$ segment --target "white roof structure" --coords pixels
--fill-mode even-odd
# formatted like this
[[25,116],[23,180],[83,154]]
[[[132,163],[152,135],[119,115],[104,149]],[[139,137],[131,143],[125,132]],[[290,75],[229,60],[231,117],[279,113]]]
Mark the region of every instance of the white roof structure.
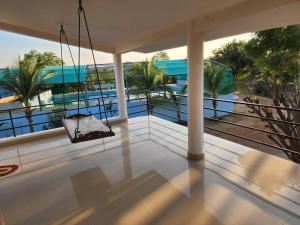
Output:
[[[83,0],[83,5],[86,10],[88,20],[95,49],[101,51],[112,53],[122,53],[130,51],[149,52],[186,45],[186,35],[187,23],[193,21],[196,29],[204,33],[205,41],[242,33],[256,31],[276,27],[300,23],[300,0],[294,0],[183,0],[122,0]],[[77,41],[78,20],[77,16],[78,0],[0,0],[0,29],[54,41],[58,41],[60,24],[63,24],[71,43],[76,45]],[[82,39],[82,45],[88,48],[87,37],[84,33]]]

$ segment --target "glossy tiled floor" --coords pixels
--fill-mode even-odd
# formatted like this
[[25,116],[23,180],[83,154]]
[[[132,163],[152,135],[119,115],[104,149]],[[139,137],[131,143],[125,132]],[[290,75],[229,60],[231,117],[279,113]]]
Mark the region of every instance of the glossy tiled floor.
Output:
[[237,144],[208,135],[205,136],[205,160],[201,162],[190,162],[186,160],[187,138],[187,128],[153,117],[143,117],[130,120],[128,125],[124,123],[113,128],[117,136],[78,144],[71,144],[65,135],[57,136],[20,145],[5,147],[0,150],[0,164],[21,163],[21,168],[16,174],[0,179],[0,225],[48,225],[98,224],[111,225],[148,225],[152,224],[173,225],[196,225],[205,224],[216,225],[221,224],[228,225],[251,224],[264,225],[289,224],[300,225],[300,167],[294,163],[259,152]]

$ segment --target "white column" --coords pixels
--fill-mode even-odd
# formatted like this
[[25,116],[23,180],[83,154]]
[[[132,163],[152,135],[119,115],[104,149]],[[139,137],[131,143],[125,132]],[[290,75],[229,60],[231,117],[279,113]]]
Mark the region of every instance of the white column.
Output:
[[203,159],[204,155],[204,120],[203,109],[204,75],[204,62],[203,53],[204,43],[203,34],[198,32],[194,32],[192,24],[189,24],[188,29],[187,41],[188,53],[188,158],[194,160],[199,160]]
[[126,99],[125,97],[124,78],[122,62],[121,54],[117,53],[113,55],[114,65],[115,80],[117,96],[118,106],[119,115],[120,119],[126,119],[128,118],[127,111]]

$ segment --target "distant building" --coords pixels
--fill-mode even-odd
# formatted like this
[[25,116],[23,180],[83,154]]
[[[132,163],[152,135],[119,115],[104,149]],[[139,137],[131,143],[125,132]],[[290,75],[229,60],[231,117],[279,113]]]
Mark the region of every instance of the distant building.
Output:
[[[179,60],[161,60],[157,61],[155,65],[159,68],[163,70],[165,76],[172,77],[174,77],[176,84],[180,86],[186,84],[187,84],[188,71],[187,70],[187,60],[185,59],[181,59]],[[212,61],[214,62],[211,63],[218,65],[223,66],[227,68],[224,72],[224,77],[222,86],[224,86],[228,84],[233,82],[233,76],[231,68],[228,67],[220,63]]]

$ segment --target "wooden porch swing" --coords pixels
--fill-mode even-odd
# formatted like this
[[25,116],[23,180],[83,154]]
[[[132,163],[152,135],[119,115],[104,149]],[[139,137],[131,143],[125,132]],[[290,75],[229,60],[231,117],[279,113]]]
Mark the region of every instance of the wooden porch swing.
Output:
[[[79,0],[78,15],[78,66],[77,70],[72,54],[66,33],[62,25],[61,24],[60,33],[61,61],[62,79],[65,88],[64,70],[63,63],[63,49],[62,47],[63,39],[65,39],[74,67],[77,78],[77,114],[67,117],[66,115],[65,94],[63,90],[63,94],[64,114],[63,125],[72,143],[76,143],[86,141],[103,138],[115,135],[108,120],[107,115],[100,79],[98,70],[95,58],[89,30],[85,11],[82,5],[81,0]],[[100,101],[98,101],[100,120],[97,119],[91,112],[87,104],[86,94],[82,93],[84,100],[85,107],[89,113],[87,114],[80,113],[80,67],[81,33],[81,13],[83,16],[84,22],[89,40],[90,48],[92,54],[97,80],[99,86],[100,94],[101,104],[100,105]],[[105,122],[102,121],[102,112],[105,117]],[[101,105],[105,108],[103,113],[101,109]]]

